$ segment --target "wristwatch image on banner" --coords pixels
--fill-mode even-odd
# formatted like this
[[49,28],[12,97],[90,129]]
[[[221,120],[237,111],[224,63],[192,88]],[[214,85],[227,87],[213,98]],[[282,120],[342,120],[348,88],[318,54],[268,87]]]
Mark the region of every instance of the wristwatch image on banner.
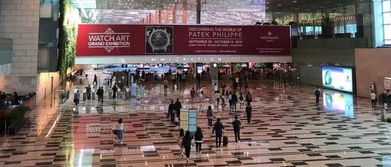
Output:
[[160,53],[167,54],[172,54],[173,50],[172,40],[173,38],[173,28],[168,26],[146,26],[146,31],[145,29],[146,35],[146,54],[162,54]]

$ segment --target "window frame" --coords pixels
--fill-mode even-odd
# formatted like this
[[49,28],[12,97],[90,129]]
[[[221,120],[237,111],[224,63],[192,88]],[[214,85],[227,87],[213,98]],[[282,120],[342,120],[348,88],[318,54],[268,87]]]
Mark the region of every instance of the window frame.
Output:
[[[391,0],[383,0],[382,3],[382,11],[383,27],[383,35],[384,39],[383,41],[384,45],[391,45],[391,36],[387,37],[386,36],[386,31],[389,32],[391,32],[391,22],[387,23],[385,23],[385,20],[386,14],[391,14]],[[388,11],[384,11],[384,7],[383,5],[388,2],[390,6],[389,5],[390,10]],[[388,27],[388,29],[385,28]]]

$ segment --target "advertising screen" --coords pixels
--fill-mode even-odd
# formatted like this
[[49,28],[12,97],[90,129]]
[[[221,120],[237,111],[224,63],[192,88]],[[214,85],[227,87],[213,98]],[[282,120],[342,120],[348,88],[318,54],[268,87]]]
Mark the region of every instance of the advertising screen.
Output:
[[325,110],[337,113],[346,116],[344,117],[352,118],[354,117],[354,113],[353,96],[350,94],[333,91],[327,90],[326,89],[323,93],[323,106]]
[[353,93],[353,72],[352,68],[335,67],[325,66],[323,67],[322,68],[322,83],[323,87],[331,89],[343,91]]

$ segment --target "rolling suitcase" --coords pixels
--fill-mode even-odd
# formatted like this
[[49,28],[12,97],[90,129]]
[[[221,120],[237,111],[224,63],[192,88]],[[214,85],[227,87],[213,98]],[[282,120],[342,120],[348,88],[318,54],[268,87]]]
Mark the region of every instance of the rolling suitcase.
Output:
[[228,137],[227,136],[223,136],[223,145],[225,148],[228,144]]

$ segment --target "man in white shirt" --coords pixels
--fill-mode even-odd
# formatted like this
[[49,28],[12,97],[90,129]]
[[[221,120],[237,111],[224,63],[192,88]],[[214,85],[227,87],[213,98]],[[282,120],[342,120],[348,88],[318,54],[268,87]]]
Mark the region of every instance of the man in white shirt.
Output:
[[370,95],[372,106],[373,107],[377,106],[376,105],[376,95],[373,90]]

